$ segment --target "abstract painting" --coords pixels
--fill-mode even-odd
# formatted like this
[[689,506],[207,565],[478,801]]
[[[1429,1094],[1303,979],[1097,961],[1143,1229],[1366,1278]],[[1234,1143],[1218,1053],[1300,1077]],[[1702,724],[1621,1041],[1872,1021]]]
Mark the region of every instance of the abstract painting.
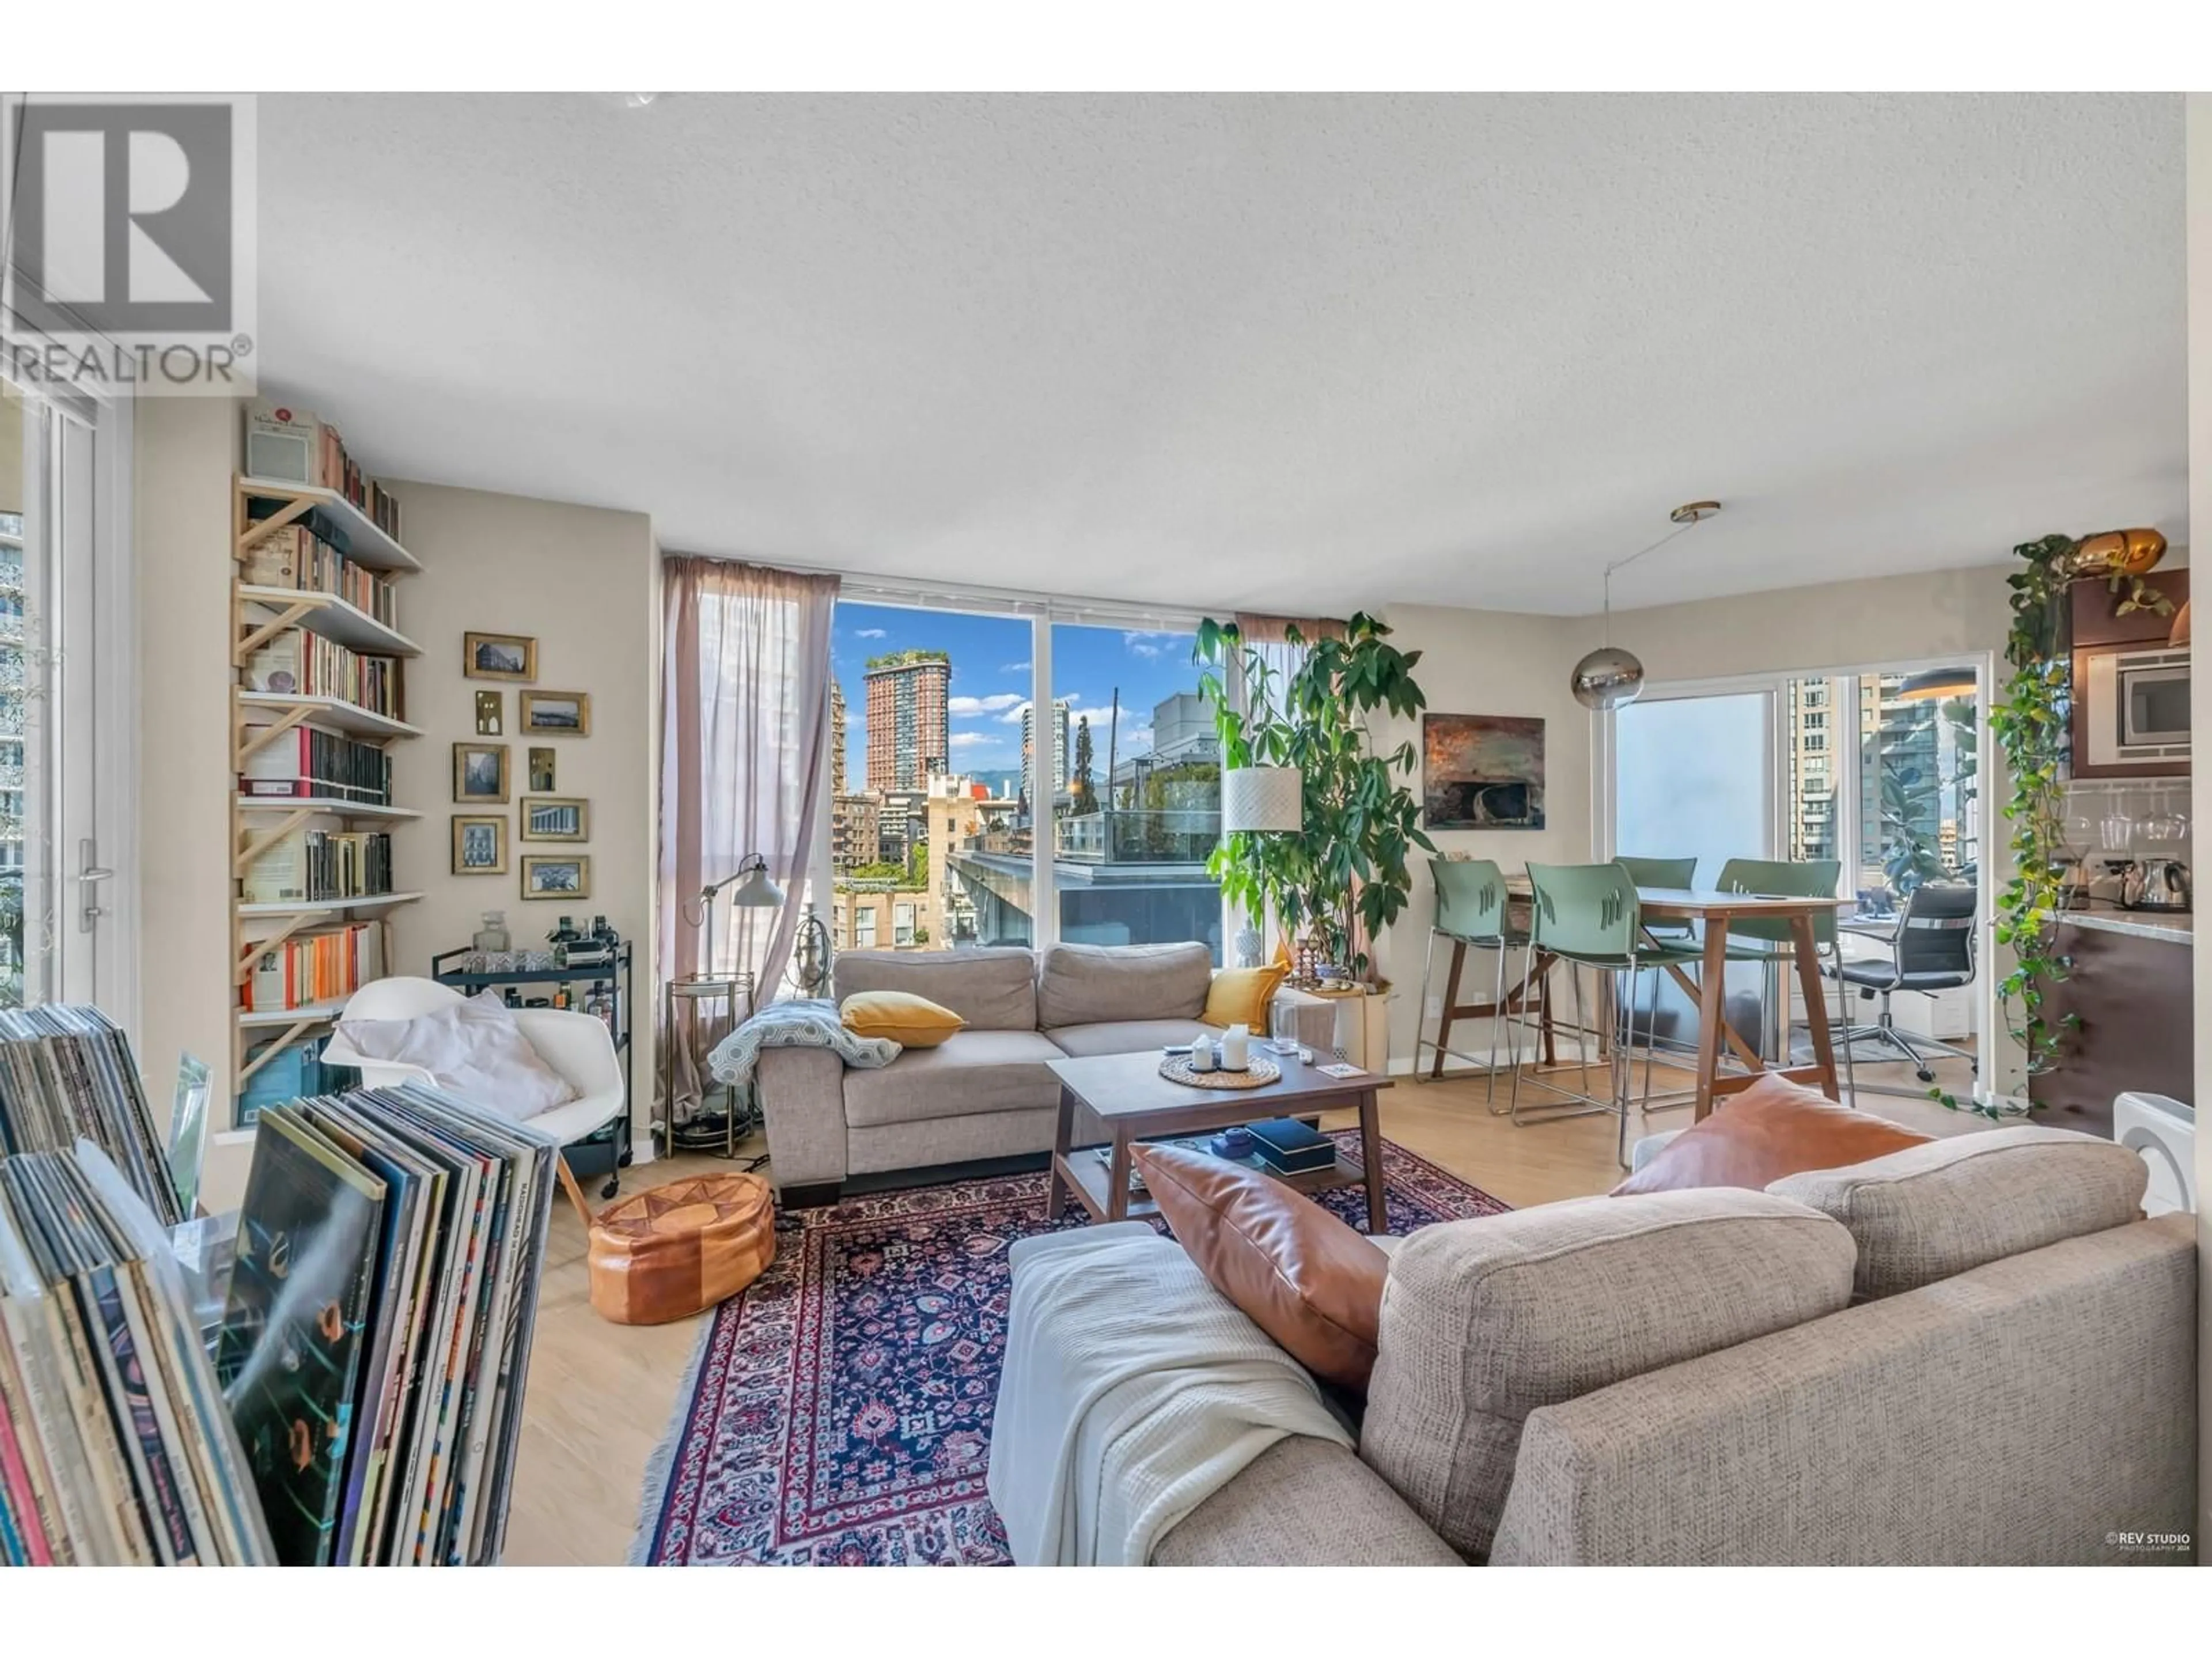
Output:
[[1537,718],[1431,714],[1423,716],[1424,819],[1427,830],[1540,830],[1544,829],[1545,722]]

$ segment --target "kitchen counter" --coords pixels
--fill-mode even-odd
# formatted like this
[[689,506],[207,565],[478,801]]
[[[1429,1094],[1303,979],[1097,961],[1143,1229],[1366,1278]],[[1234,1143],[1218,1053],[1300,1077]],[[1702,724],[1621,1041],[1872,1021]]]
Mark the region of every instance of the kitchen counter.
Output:
[[2112,1132],[2112,1100],[2122,1091],[2142,1091],[2189,1102],[2194,1098],[2193,1010],[2193,952],[2185,948],[2193,938],[2193,917],[2187,913],[2130,911],[2103,904],[2060,914],[2054,944],[2073,963],[2068,976],[2047,986],[2043,1014],[2055,1026],[2071,1014],[2078,1023],[2064,1035],[2057,1067],[2030,1080],[2031,1097],[2043,1109],[2037,1121],[2109,1138]]
[[2194,938],[2192,913],[2149,910],[2130,910],[2100,902],[2087,908],[2062,912],[2057,919],[2063,925],[2130,937],[2188,944]]

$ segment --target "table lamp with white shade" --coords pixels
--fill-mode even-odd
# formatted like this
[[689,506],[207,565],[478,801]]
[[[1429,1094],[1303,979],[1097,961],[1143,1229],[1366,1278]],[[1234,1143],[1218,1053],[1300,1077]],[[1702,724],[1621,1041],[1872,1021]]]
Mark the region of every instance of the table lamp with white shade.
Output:
[[[1296,767],[1255,766],[1224,771],[1221,780],[1221,829],[1229,833],[1294,833],[1303,829],[1303,777]],[[1256,965],[1265,943],[1257,927],[1249,924],[1241,929],[1236,943],[1242,965]]]

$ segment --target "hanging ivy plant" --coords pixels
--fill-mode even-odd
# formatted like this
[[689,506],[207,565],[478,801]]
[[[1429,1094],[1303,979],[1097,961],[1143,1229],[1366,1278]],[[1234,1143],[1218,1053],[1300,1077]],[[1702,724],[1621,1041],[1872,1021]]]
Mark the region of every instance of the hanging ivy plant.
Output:
[[[2056,924],[2063,896],[2065,769],[2069,754],[2071,688],[2068,590],[2083,575],[2075,538],[2053,534],[2013,549],[2025,567],[2008,578],[2013,618],[2004,652],[2011,674],[1991,710],[1991,726],[2010,775],[2011,798],[2004,807],[2015,872],[1996,896],[1995,938],[2014,951],[2014,965],[1996,987],[2007,1027],[2024,1049],[2028,1077],[2047,1074],[2059,1065],[2065,1036],[2079,1020],[2070,1012],[2054,1022],[2044,1015],[2046,992],[2070,972],[2071,959],[2057,949]],[[2116,570],[2108,575],[2119,613],[2144,610],[2166,614],[2172,604],[2139,576]],[[1992,1118],[2003,1115],[2001,1105],[1975,1103],[1972,1109]],[[1939,1090],[1935,1097],[1954,1108],[1963,1103]]]

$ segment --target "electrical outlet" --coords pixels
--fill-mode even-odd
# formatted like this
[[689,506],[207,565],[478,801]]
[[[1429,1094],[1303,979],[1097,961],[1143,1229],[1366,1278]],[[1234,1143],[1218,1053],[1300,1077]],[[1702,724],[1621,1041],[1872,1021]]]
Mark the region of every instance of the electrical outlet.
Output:
[[1440,1018],[1443,1011],[1443,999],[1439,996],[1431,996],[1425,1000],[1425,1018]]

